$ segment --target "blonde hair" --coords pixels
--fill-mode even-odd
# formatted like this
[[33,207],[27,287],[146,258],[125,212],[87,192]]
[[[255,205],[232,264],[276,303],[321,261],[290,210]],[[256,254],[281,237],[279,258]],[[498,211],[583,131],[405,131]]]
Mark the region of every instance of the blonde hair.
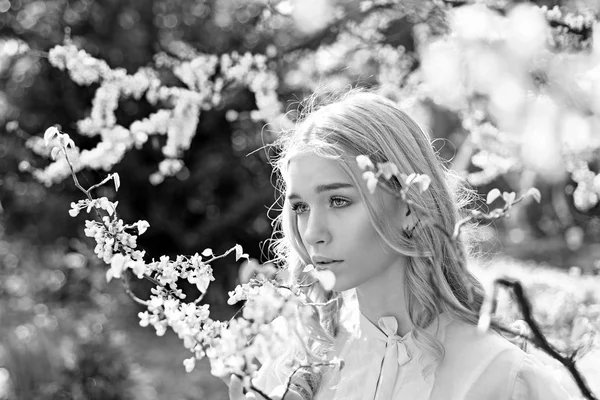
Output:
[[[283,133],[275,144],[280,151],[279,157],[274,161],[275,170],[279,172],[278,187],[281,194],[285,194],[285,178],[288,161],[296,155],[309,153],[337,161],[359,190],[376,232],[388,247],[399,254],[407,256],[406,274],[407,304],[411,321],[415,327],[413,333],[415,340],[426,352],[438,360],[444,356],[442,343],[424,330],[444,311],[475,325],[483,297],[483,289],[475,277],[467,270],[464,244],[459,240],[453,244],[442,231],[452,233],[459,216],[459,208],[464,205],[469,193],[456,184],[456,177],[444,167],[432,148],[430,139],[417,123],[390,100],[373,93],[355,89],[331,98],[326,104],[318,104],[315,95],[308,99],[294,129]],[[365,183],[356,170],[356,156],[365,154],[375,163],[392,162],[405,174],[416,173],[428,175],[432,180],[428,190],[422,193],[412,190],[408,192],[411,209],[421,221],[432,220],[437,224],[420,223],[410,238],[399,228],[397,222],[386,213],[381,190],[375,201],[369,199]],[[308,362],[323,358],[332,347],[340,326],[340,314],[343,304],[341,293],[325,293],[316,285],[307,290],[315,302],[330,302],[330,306],[315,310],[314,317],[309,325],[308,352],[293,351],[293,356]],[[285,200],[283,210],[277,221],[280,235],[275,241],[273,248],[277,258],[291,273],[292,279],[301,283],[309,280],[302,269],[311,262],[298,232],[295,215]],[[293,382],[306,398],[312,398],[318,389],[321,374],[307,371]]]

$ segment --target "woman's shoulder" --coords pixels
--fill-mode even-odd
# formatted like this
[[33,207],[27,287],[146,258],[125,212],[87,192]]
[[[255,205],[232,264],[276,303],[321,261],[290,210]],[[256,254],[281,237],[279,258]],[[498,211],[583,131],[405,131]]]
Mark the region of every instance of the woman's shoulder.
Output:
[[437,369],[436,380],[460,381],[467,387],[470,381],[474,382],[486,375],[492,370],[506,372],[501,374],[496,373],[498,384],[502,384],[500,377],[503,376],[510,381],[510,374],[514,374],[525,355],[519,348],[498,334],[492,331],[480,332],[475,325],[454,318],[446,327],[443,343],[444,347],[444,357]]
[[453,392],[454,396],[441,398],[454,398],[467,400],[484,398],[489,399],[533,400],[542,399],[569,399],[557,382],[550,375],[544,365],[533,356],[528,354],[499,334],[493,331],[479,332],[476,326],[459,320],[454,320],[447,326],[444,341],[445,355],[436,372],[436,384],[440,393]]
[[491,330],[484,332],[479,331],[477,326],[457,318],[451,318],[451,322],[446,327],[444,339],[444,346],[447,358],[459,356],[463,362],[468,361],[479,364],[489,362],[501,354],[515,362],[520,362],[525,353],[512,343],[496,332]]

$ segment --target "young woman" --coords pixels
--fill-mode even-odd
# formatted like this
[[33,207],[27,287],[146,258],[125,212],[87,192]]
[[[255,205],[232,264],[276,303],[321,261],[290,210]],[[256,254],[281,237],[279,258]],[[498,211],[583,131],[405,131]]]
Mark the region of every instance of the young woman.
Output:
[[[432,149],[429,138],[414,121],[391,101],[372,93],[353,91],[320,108],[311,106],[296,128],[280,139],[281,156],[276,163],[285,199],[281,220],[283,236],[275,248],[299,282],[310,280],[303,271],[308,264],[335,273],[336,281],[332,292],[326,293],[314,287],[311,294],[317,303],[328,301],[329,306],[320,309],[312,324],[307,352],[293,345],[279,360],[263,365],[253,385],[276,398],[281,398],[281,389],[291,373],[289,361],[293,359],[306,363],[323,357],[344,359],[343,369],[306,370],[294,375],[293,383],[284,400],[312,399],[323,400],[457,399],[464,400],[548,400],[569,398],[558,384],[546,375],[535,360],[495,332],[479,333],[476,328],[483,292],[477,279],[465,268],[466,262],[438,230],[421,221],[434,220],[448,232],[452,232],[458,217],[459,197],[449,184],[452,180]],[[367,155],[374,163],[393,162],[402,173],[428,174],[432,182],[426,191],[410,190],[407,195],[411,206],[384,190],[369,191],[356,162],[357,155]],[[230,383],[230,399],[262,398],[256,393],[242,394],[241,382],[234,377]],[[392,180],[395,190],[400,190],[401,182]]]

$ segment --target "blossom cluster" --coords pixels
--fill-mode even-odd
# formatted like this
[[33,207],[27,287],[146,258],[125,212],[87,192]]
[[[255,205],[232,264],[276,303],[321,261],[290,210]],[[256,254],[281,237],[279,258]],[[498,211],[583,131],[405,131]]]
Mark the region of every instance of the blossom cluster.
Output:
[[242,310],[242,318],[235,319],[226,328],[221,331],[220,337],[214,339],[206,355],[211,358],[211,373],[216,376],[223,376],[228,373],[234,373],[251,376],[256,372],[256,366],[254,360],[259,359],[263,363],[268,359],[276,357],[282,345],[298,334],[297,322],[306,300],[299,292],[283,287],[273,280],[251,280],[249,283],[239,286],[230,295],[229,304],[234,304],[240,301],[246,301]]
[[[145,251],[136,250],[137,237],[145,232],[150,225],[145,221],[138,221],[133,224],[125,225],[122,219],[117,218],[118,202],[112,202],[104,197],[96,199],[86,199],[71,203],[70,215],[75,217],[82,211],[103,213],[99,221],[85,220],[85,235],[96,240],[95,254],[110,266],[106,273],[107,281],[125,278],[125,274],[128,269],[138,278],[147,278],[156,283],[148,300],[135,299],[148,307],[146,311],[139,313],[140,325],[154,327],[158,335],[164,335],[168,326],[182,339],[184,346],[194,354],[191,359],[185,360],[184,365],[188,371],[192,370],[196,358],[201,358],[206,354],[205,349],[212,346],[213,342],[226,343],[226,339],[218,339],[223,335],[228,338],[228,332],[243,322],[235,322],[230,329],[226,324],[210,320],[209,305],[200,305],[199,301],[207,290],[210,282],[214,280],[210,263],[221,256],[215,256],[210,248],[190,257],[178,256],[173,261],[167,256],[161,256],[158,261],[144,262]],[[201,296],[193,302],[185,302],[186,295],[177,285],[181,278],[196,286]],[[237,259],[247,257],[238,245],[229,251],[235,251]],[[212,351],[213,357],[219,359],[219,352]]]
[[[166,86],[159,80],[157,71],[147,67],[141,68],[133,74],[129,74],[122,68],[111,69],[105,61],[97,59],[68,41],[51,49],[49,53],[49,61],[53,66],[66,71],[76,84],[87,86],[95,83],[99,84],[93,99],[90,115],[77,123],[78,129],[83,136],[99,136],[101,140],[94,148],[81,151],[75,147],[71,156],[72,164],[76,172],[86,168],[109,170],[123,158],[126,153],[134,147],[139,148],[153,135],[166,135],[166,142],[162,149],[165,159],[159,166],[158,170],[149,177],[151,183],[160,184],[166,176],[176,175],[183,167],[182,153],[189,148],[196,132],[201,111],[221,105],[223,99],[222,92],[225,87],[244,86],[254,93],[257,108],[249,114],[254,121],[265,121],[274,125],[275,129],[289,126],[290,122],[284,115],[276,91],[279,85],[277,75],[269,66],[267,57],[260,54],[224,54],[220,56],[200,54],[189,60],[171,62],[172,71],[187,87]],[[131,98],[139,100],[142,96],[159,110],[141,120],[133,121],[128,128],[119,124],[115,113],[121,99]],[[48,185],[61,181],[69,176],[70,172],[63,160],[58,160],[35,172],[36,178]],[[39,147],[33,138],[29,146],[33,148]]]
[[540,11],[545,15],[546,19],[550,22],[558,22],[563,24],[570,29],[576,31],[580,31],[591,28],[596,22],[596,17],[591,9],[591,8],[586,12],[580,13],[566,12],[557,6],[550,8],[544,5],[540,7]]

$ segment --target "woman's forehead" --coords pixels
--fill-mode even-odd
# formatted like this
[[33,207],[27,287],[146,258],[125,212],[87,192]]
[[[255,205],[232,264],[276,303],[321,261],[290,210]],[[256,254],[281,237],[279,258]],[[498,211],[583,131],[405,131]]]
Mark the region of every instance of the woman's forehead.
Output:
[[306,154],[291,158],[288,163],[286,182],[288,191],[307,189],[313,189],[318,186],[334,184],[335,183],[345,183],[353,186],[351,180],[346,172],[341,166],[340,161],[327,158],[312,154]]

